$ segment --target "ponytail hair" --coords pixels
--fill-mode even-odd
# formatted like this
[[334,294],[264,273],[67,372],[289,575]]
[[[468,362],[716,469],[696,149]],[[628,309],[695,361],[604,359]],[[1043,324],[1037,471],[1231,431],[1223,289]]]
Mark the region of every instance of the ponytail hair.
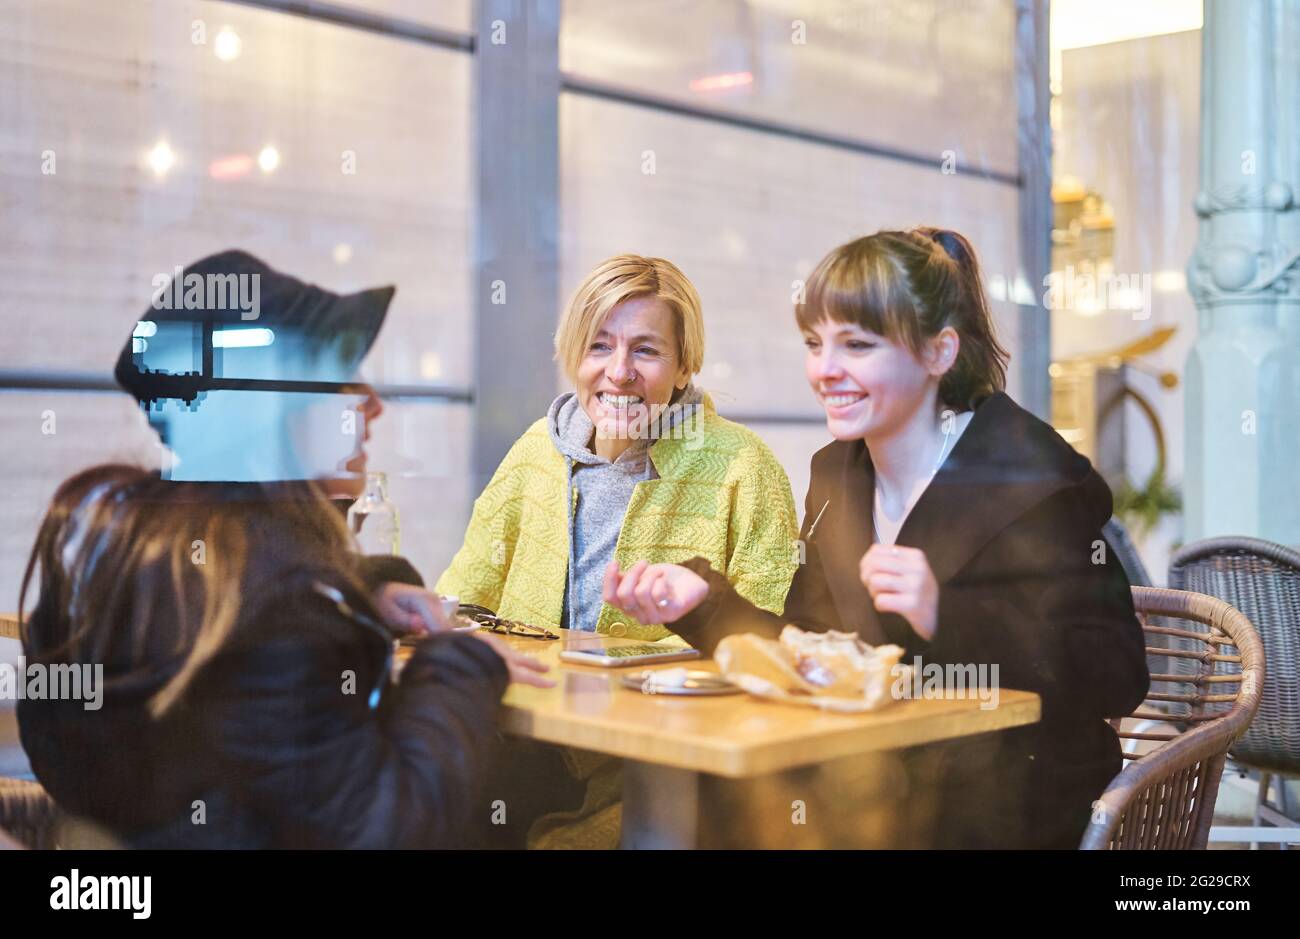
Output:
[[928,226],[904,231],[886,230],[854,240],[831,251],[818,265],[807,281],[803,299],[794,309],[799,327],[806,331],[825,319],[852,324],[905,345],[915,354],[945,327],[953,327],[959,338],[959,349],[954,363],[940,380],[939,397],[944,406],[960,411],[971,410],[985,397],[1005,389],[1008,353],[998,340],[975,251],[965,236],[953,231]]

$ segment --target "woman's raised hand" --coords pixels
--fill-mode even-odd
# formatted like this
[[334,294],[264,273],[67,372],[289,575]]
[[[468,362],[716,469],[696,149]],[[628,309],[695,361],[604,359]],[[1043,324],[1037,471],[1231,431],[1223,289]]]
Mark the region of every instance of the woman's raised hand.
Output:
[[387,625],[399,633],[426,633],[431,635],[447,631],[455,626],[447,617],[438,595],[424,588],[398,582],[387,582],[380,586],[373,595],[374,603]]
[[917,548],[898,545],[894,546],[874,543],[860,561],[860,579],[869,592],[878,611],[898,613],[906,619],[916,633],[928,641],[933,639],[937,626],[938,586],[924,552]]
[[611,561],[605,572],[603,598],[605,602],[632,616],[643,625],[655,625],[673,622],[695,609],[708,595],[708,583],[689,569],[676,564],[651,564],[641,560],[623,574],[617,561]]

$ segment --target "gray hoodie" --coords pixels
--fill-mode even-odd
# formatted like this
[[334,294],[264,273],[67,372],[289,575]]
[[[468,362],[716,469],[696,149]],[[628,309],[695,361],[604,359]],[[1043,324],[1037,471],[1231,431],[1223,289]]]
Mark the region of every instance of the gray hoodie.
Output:
[[[602,608],[604,571],[614,554],[625,514],[637,483],[659,478],[649,454],[653,439],[636,440],[613,462],[596,455],[590,448],[595,428],[572,391],[558,396],[548,410],[547,421],[550,438],[568,466],[568,505],[572,507],[570,515],[568,576],[561,624],[568,628],[594,631]],[[675,427],[693,407],[702,406],[703,396],[693,385],[688,385],[673,403],[678,406],[666,413],[665,427]]]

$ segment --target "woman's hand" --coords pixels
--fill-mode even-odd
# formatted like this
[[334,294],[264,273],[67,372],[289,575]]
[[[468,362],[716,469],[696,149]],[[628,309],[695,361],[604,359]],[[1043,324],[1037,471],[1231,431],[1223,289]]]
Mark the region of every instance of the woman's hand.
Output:
[[673,564],[650,564],[645,561],[639,561],[625,573],[621,573],[617,561],[611,561],[606,569],[603,591],[604,602],[632,616],[643,625],[657,625],[673,622],[698,607],[708,594],[708,585],[706,581],[685,567]]
[[447,631],[455,626],[445,615],[440,597],[427,589],[399,582],[387,582],[375,591],[373,601],[389,627],[401,634],[413,633],[435,634]]
[[860,579],[869,592],[878,611],[898,613],[906,619],[916,633],[928,641],[933,639],[937,626],[938,586],[924,552],[916,548],[874,543],[860,561]]
[[541,676],[551,668],[536,658],[517,651],[499,637],[489,632],[480,630],[470,634],[491,646],[505,662],[509,670],[511,681],[541,688],[550,688],[555,686],[555,682]]

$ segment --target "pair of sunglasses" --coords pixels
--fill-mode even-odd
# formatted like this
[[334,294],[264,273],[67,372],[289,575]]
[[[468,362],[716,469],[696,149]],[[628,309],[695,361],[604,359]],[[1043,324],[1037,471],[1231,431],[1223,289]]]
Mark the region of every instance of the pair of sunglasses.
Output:
[[457,614],[490,631],[498,634],[545,640],[555,640],[560,638],[559,634],[545,628],[499,617],[495,612],[485,607],[475,604],[462,603],[458,607]]

